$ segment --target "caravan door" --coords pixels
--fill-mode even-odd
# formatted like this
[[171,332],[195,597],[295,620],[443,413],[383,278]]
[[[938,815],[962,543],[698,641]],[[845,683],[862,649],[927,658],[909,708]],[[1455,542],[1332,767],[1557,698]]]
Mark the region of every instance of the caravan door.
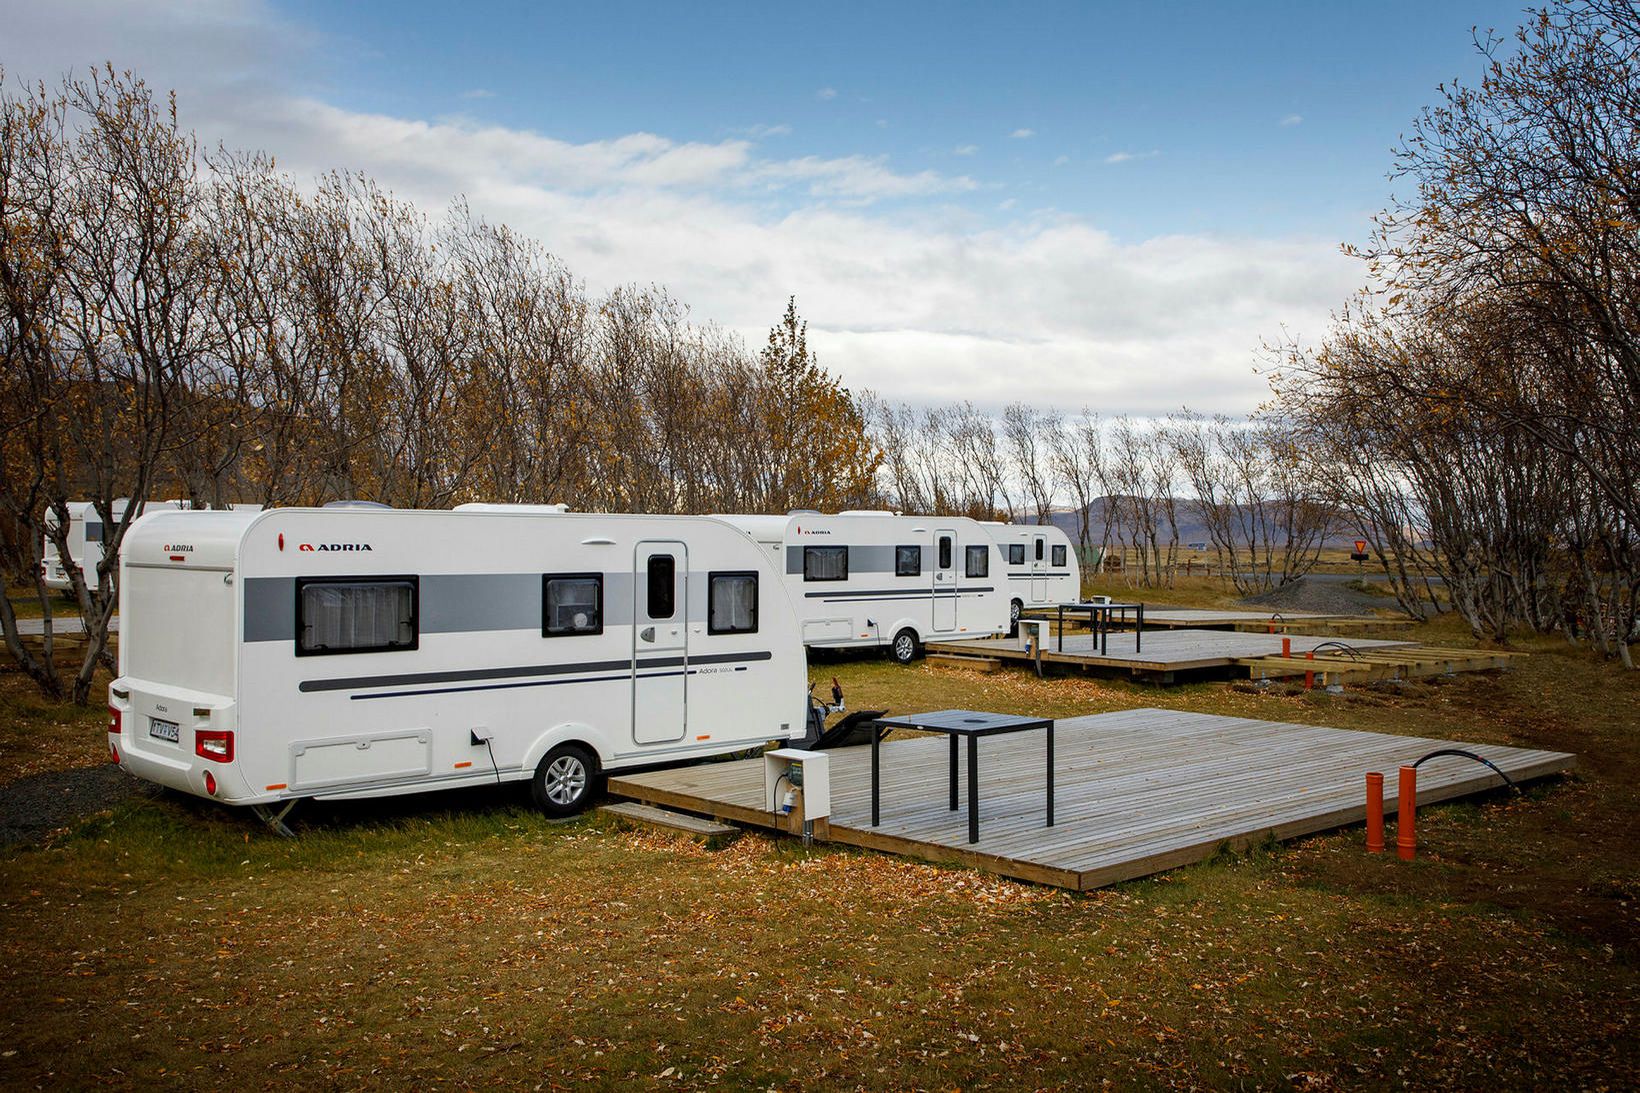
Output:
[[954,631],[957,627],[957,603],[956,534],[950,530],[937,530],[935,537],[935,564],[933,576],[933,596],[932,629],[936,632]]
[[1039,604],[1046,602],[1048,597],[1047,588],[1047,575],[1048,563],[1046,557],[1045,535],[1034,535],[1032,545],[1030,597],[1032,602]]
[[635,551],[633,600],[632,717],[634,741],[639,744],[675,742],[684,738],[687,728],[688,630],[687,578],[688,568],[687,546],[680,541],[649,541],[638,542]]

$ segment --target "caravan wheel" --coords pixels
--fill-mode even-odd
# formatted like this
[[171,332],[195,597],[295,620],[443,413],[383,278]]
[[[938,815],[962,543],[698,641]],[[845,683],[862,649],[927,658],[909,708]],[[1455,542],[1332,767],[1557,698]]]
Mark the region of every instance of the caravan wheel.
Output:
[[895,636],[891,648],[892,656],[896,662],[903,665],[911,663],[919,653],[919,645],[915,632],[909,628],[901,629]]
[[1013,636],[1017,634],[1019,621],[1022,610],[1022,602],[1016,599],[1010,602],[1009,631],[1009,636]]
[[532,795],[537,806],[549,817],[567,817],[583,810],[596,792],[597,761],[583,745],[570,743],[555,747],[542,759],[531,782]]

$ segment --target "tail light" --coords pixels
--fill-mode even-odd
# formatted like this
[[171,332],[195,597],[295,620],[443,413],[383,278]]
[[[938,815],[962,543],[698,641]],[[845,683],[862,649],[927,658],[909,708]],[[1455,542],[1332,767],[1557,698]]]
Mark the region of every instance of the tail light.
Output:
[[108,733],[117,735],[122,732],[122,713],[120,709],[109,704],[108,709],[109,718],[107,728]]
[[215,762],[232,762],[234,755],[234,733],[230,730],[213,730],[199,729],[194,734],[196,755]]

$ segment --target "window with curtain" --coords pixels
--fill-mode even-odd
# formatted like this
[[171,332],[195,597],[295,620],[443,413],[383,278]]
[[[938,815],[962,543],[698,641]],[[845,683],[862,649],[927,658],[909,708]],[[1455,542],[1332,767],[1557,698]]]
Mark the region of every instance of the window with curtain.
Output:
[[804,581],[841,581],[848,579],[848,548],[844,546],[804,547]]
[[966,577],[988,577],[989,555],[989,547],[984,545],[970,545],[965,548],[966,558]]
[[1051,564],[1056,567],[1065,566],[1067,563],[1067,549],[1065,545],[1054,545],[1051,549]]
[[758,578],[755,572],[710,573],[708,596],[708,633],[713,634],[726,634],[755,632],[758,628],[757,614],[758,600]]
[[911,576],[919,576],[921,572],[921,547],[917,545],[895,547],[896,576],[902,577]]
[[298,582],[297,651],[299,655],[318,655],[413,649],[418,645],[417,614],[417,582],[414,577],[366,580],[303,580]]
[[1023,543],[1008,544],[1008,563],[1011,565],[1024,565],[1026,561],[1026,549]]

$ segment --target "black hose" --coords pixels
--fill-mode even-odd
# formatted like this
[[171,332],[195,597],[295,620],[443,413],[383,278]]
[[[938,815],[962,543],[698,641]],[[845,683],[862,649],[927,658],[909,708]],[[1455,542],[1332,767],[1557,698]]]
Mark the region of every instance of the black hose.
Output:
[[1415,769],[1430,759],[1444,756],[1461,757],[1470,759],[1483,764],[1491,769],[1501,777],[1508,787],[1518,794],[1522,792],[1519,787],[1504,771],[1491,761],[1477,754],[1466,750],[1454,748],[1442,748],[1431,752],[1418,760],[1412,765]]
[[1314,646],[1310,652],[1317,652],[1330,647],[1335,648],[1347,654],[1357,661],[1363,659],[1360,651],[1344,642],[1336,640],[1330,640]]

